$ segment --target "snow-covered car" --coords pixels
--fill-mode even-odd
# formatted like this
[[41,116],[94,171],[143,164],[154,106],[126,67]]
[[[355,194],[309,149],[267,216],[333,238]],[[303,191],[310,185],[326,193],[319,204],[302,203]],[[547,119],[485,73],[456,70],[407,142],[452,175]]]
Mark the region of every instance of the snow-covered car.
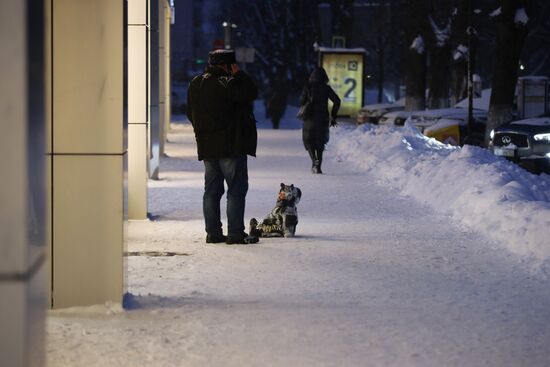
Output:
[[490,142],[489,146],[495,155],[506,157],[515,161],[528,160],[542,160],[542,163],[546,163],[550,157],[550,115],[537,118],[532,118],[510,122],[502,125],[490,132]]
[[[468,126],[467,117],[465,118],[442,118],[432,125],[424,129],[423,134],[428,137],[431,137],[443,143],[458,146],[464,145],[468,132]],[[467,143],[477,145],[482,145],[484,140],[484,134],[486,126],[486,121],[474,119],[474,123],[472,127],[472,135],[471,140]]]
[[[468,110],[463,108],[446,108],[444,109],[436,109],[430,110],[414,111],[407,120],[409,122],[416,127],[423,133],[426,128],[433,125],[441,119],[445,118],[449,119],[466,120],[468,115]],[[487,111],[478,109],[473,109],[473,117],[475,121],[486,122],[487,118]]]
[[403,126],[407,118],[411,115],[412,111],[407,111],[401,110],[403,111],[397,111],[389,112],[380,117],[377,124],[384,125]]
[[377,124],[380,117],[389,112],[395,111],[399,111],[404,110],[404,105],[399,101],[395,103],[390,103],[372,104],[363,106],[358,113],[356,118],[357,124],[372,123]]

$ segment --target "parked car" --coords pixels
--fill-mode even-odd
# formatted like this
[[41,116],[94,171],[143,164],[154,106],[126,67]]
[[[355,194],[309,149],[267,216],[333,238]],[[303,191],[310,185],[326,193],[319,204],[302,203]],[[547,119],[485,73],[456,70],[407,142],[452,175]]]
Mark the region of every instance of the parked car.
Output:
[[548,164],[550,157],[550,114],[542,117],[527,119],[509,122],[498,127],[490,132],[490,142],[489,147],[495,155],[506,157],[517,162],[525,160],[537,160],[544,164]]
[[401,110],[399,111],[395,111],[386,113],[382,116],[379,118],[378,123],[381,125],[386,125],[403,126],[406,120],[412,113],[411,111],[407,111]]
[[380,117],[389,112],[395,111],[399,111],[404,110],[404,102],[398,101],[395,103],[390,103],[372,104],[363,106],[359,112],[356,119],[357,124],[370,123],[377,124]]
[[[455,118],[442,118],[432,125],[424,129],[424,135],[431,137],[443,143],[458,146],[465,145],[468,134],[468,127],[467,116],[464,118],[457,117]],[[486,124],[486,120],[477,120],[475,118],[472,128],[472,135],[467,144],[483,146]]]
[[[441,119],[445,118],[459,120],[466,120],[468,115],[468,110],[463,108],[448,108],[444,109],[435,109],[431,110],[415,111],[408,117],[407,121],[408,121],[415,126],[423,133],[426,128],[433,125]],[[484,110],[474,109],[473,114],[475,121],[482,122],[486,122],[488,113]]]

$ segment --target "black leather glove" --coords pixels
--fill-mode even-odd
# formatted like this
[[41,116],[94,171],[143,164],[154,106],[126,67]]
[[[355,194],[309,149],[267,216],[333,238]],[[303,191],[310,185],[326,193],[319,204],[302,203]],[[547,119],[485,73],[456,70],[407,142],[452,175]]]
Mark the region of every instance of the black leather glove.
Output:
[[334,118],[331,118],[330,125],[330,127],[334,127],[338,125],[338,124]]

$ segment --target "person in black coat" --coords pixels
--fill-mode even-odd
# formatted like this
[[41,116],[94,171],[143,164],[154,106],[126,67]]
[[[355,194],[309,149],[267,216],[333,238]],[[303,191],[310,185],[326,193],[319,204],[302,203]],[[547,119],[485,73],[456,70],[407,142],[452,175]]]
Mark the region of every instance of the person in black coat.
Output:
[[[230,50],[217,50],[209,53],[209,64],[201,75],[197,76],[191,81],[188,92],[188,104],[187,115],[192,124],[197,144],[198,159],[204,161],[205,169],[205,189],[203,197],[203,210],[207,235],[206,243],[217,243],[224,242],[228,244],[253,242],[244,231],[244,221],[245,199],[248,187],[247,155],[256,156],[257,136],[256,124],[253,113],[253,102],[257,96],[257,89],[251,78],[236,66],[234,52]],[[227,206],[228,234],[224,237],[220,218],[220,201],[224,191],[224,179],[227,184]]]
[[[329,126],[337,126],[336,118],[340,105],[340,99],[334,91],[328,84],[329,79],[325,70],[321,67],[316,67],[312,72],[306,86],[303,90],[300,99],[300,103],[303,107],[306,103],[311,103],[310,115],[305,117],[302,131],[303,143],[311,158],[312,162],[312,173],[322,174],[321,166],[325,145],[329,140]],[[328,104],[329,98],[333,103],[329,121]]]
[[268,114],[271,119],[272,123],[273,129],[279,129],[280,121],[284,115],[286,109],[288,93],[285,80],[284,78],[277,78],[273,83],[269,97],[267,102]]

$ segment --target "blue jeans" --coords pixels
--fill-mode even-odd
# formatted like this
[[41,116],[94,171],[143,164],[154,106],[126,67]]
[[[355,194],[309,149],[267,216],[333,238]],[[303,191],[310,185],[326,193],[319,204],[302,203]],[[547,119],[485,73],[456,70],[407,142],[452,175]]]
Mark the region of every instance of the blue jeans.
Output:
[[208,234],[217,236],[222,234],[222,225],[220,217],[220,200],[224,193],[224,179],[227,183],[227,205],[228,235],[235,236],[243,235],[245,229],[244,222],[245,200],[248,189],[247,155],[240,155],[232,158],[226,158],[211,160],[204,160],[205,170],[205,189],[203,197],[203,210],[205,221],[206,231]]

